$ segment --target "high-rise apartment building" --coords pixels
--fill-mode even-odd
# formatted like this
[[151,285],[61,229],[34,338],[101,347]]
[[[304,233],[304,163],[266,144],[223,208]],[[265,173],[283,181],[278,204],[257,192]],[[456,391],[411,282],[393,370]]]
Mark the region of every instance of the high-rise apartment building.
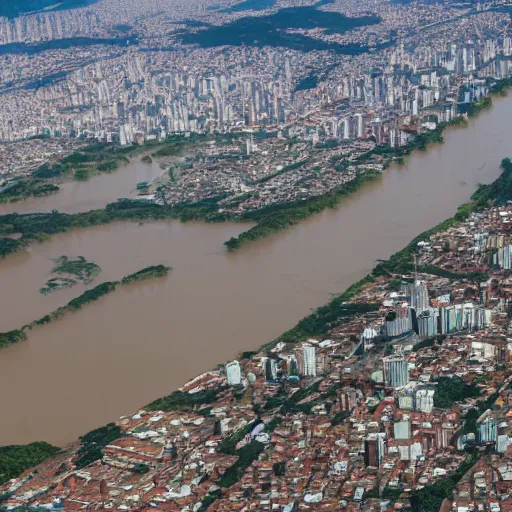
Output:
[[409,381],[408,361],[401,355],[391,355],[383,359],[385,385],[389,387],[396,388],[404,387]]
[[316,351],[315,347],[311,346],[304,346],[303,351],[301,374],[304,376],[308,376],[315,377],[317,374],[316,355]]
[[241,367],[238,361],[236,360],[226,364],[225,367],[226,377],[228,385],[232,386],[236,386],[241,384]]

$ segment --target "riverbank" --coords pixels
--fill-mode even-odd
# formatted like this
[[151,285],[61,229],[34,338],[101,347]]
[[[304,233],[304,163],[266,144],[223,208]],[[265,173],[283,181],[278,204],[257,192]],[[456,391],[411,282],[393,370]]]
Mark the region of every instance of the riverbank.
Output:
[[[319,308],[311,315],[303,319],[294,327],[269,344],[263,346],[256,351],[245,352],[238,358],[247,363],[255,353],[267,353],[281,341],[289,346],[314,336],[321,338],[334,329],[352,322],[359,316],[377,311],[380,307],[380,302],[348,302],[361,293],[366,285],[373,283],[382,275],[384,266],[389,279],[392,273],[402,274],[403,268],[399,262],[410,259],[418,250],[418,241],[426,241],[433,234],[456,226],[465,220],[471,212],[482,210],[492,205],[501,205],[512,199],[512,163],[509,158],[502,160],[502,174],[492,184],[481,186],[472,196],[472,202],[461,206],[456,215],[417,236],[403,249],[395,253],[387,260],[381,262],[363,279],[354,284],[326,305]],[[281,392],[278,396],[267,396],[265,403],[254,405],[252,421],[248,425],[264,422],[264,432],[270,434],[290,415],[298,414],[311,415],[314,407],[324,405],[334,397],[339,386],[335,384],[319,389],[320,381],[304,387],[290,397]],[[171,412],[193,414],[205,421],[211,414],[213,404],[222,403],[224,393],[229,393],[226,386],[217,383],[218,387],[197,392],[176,391],[152,402],[143,408],[147,412],[158,411],[163,414]],[[217,454],[237,455],[238,457],[217,482],[220,487],[227,489],[239,481],[247,468],[265,448],[261,442],[253,441],[242,448],[237,448],[240,442],[251,428],[245,426],[224,437],[216,450]],[[130,431],[124,431],[120,426],[110,423],[104,427],[97,428],[80,438],[80,445],[69,453],[78,468],[84,468],[105,456],[106,446],[121,438],[133,435]],[[469,457],[450,478],[454,481],[449,491],[453,489],[460,478],[476,460]],[[44,459],[32,444],[26,447],[6,447],[5,450],[31,454],[32,449],[39,458]],[[330,424],[334,427],[344,421],[352,412],[346,411],[331,415]],[[9,467],[10,475],[15,476],[30,467],[34,457],[29,457],[26,464],[19,464],[15,468]],[[216,491],[212,494],[207,494],[203,500],[204,510],[212,502],[223,497],[223,493]],[[151,464],[139,465],[135,464],[127,468],[137,474],[143,474],[150,471]],[[429,487],[412,493],[413,502],[427,496],[434,491]],[[482,406],[489,408],[496,400],[499,394],[494,393],[488,398],[483,397]],[[48,457],[54,456],[58,449],[44,444]],[[145,413],[123,418],[125,423],[144,417]],[[450,407],[440,405],[439,397],[435,396],[434,401],[436,407],[446,409]],[[244,393],[238,397],[235,392],[234,401],[244,400]],[[185,388],[193,391],[194,379]],[[150,420],[157,423],[162,416],[156,416]],[[129,279],[139,274],[135,273]]]
[[[508,158],[504,158],[501,165],[502,173],[491,185],[482,185],[471,197],[472,202],[460,206],[456,214],[430,229],[416,236],[406,247],[390,256],[388,260],[381,260],[364,278],[350,286],[345,292],[335,298],[326,305],[319,308],[313,313],[299,321],[296,326],[286,332],[276,339],[260,348],[259,351],[272,348],[279,342],[296,342],[325,335],[333,326],[333,322],[367,310],[364,305],[359,309],[352,309],[346,306],[346,302],[360,292],[365,285],[374,281],[381,276],[388,276],[394,274],[408,275],[414,273],[414,256],[418,254],[418,243],[429,239],[431,235],[455,226],[466,220],[471,213],[487,207],[491,204],[501,205],[512,199],[512,161]],[[430,265],[426,267],[419,266],[416,270],[441,277],[457,279],[484,280],[489,277],[481,273],[455,273]]]
[[[108,204],[105,209],[73,214],[65,214],[57,212],[18,215],[13,213],[0,216],[0,241],[0,257],[3,258],[27,246],[30,241],[46,241],[50,235],[75,228],[110,223],[117,220],[142,221],[176,219],[184,222],[192,220],[202,220],[208,222],[256,222],[254,227],[226,241],[224,245],[231,251],[239,249],[249,242],[262,239],[292,226],[328,208],[335,208],[341,199],[354,193],[364,184],[377,178],[381,173],[370,168],[359,172],[354,178],[338,189],[321,196],[316,196],[304,201],[280,204],[238,215],[223,211],[219,208],[218,199],[214,198],[187,205],[168,206],[137,200],[120,200],[116,203]],[[464,123],[461,117],[450,123],[439,124],[434,130],[420,135],[408,146],[396,149],[378,147],[367,156],[369,160],[374,154],[385,155],[389,160],[402,158],[417,149],[424,150],[429,144],[442,142],[442,133],[448,126],[458,126]],[[167,152],[173,146],[166,146],[154,153],[159,155],[159,151]],[[19,239],[6,238],[6,235],[19,234]]]
[[65,305],[39,319],[32,322],[18,329],[3,333],[0,333],[0,348],[5,348],[11,345],[28,339],[26,331],[38,326],[47,324],[61,318],[66,314],[78,311],[85,305],[98,300],[102,297],[116,290],[117,285],[125,286],[135,282],[153,278],[165,277],[173,268],[161,264],[159,265],[147,267],[123,278],[119,281],[115,281],[105,282],[87,291],[75,298]]
[[[66,231],[75,227],[83,227],[107,223],[117,220],[130,220],[134,221],[149,220],[177,219],[183,222],[191,220],[202,220],[208,222],[256,222],[255,226],[239,235],[228,240],[224,244],[229,251],[235,251],[250,242],[260,240],[280,231],[288,228],[328,208],[335,208],[342,199],[353,193],[366,183],[377,178],[381,173],[370,168],[358,171],[355,177],[341,187],[321,196],[314,196],[306,200],[279,204],[237,215],[221,210],[218,197],[194,203],[175,206],[168,206],[132,201],[122,200],[107,205],[106,209],[73,214],[71,218],[57,212],[33,214],[25,214],[15,219],[8,214],[0,217],[0,235],[10,235],[14,233],[22,236],[17,240],[0,238],[0,257],[5,257],[26,246],[30,240],[44,241],[54,233]],[[386,168],[393,160],[403,164],[404,158],[416,150],[424,150],[431,144],[443,142],[442,133],[447,127],[465,125],[465,118],[459,117],[448,123],[441,123],[433,130],[420,134],[409,145],[399,148],[391,148],[380,146],[369,152],[358,164],[369,162],[375,155],[386,158]],[[155,144],[156,151],[151,154],[155,157],[167,156],[177,151],[177,147],[184,143],[182,138],[161,146]],[[87,160],[89,155],[78,155],[70,160]],[[97,157],[93,150],[93,159]]]
[[[511,97],[495,100],[495,108],[483,113],[465,130],[448,130],[445,145],[434,145],[426,152],[414,152],[404,166],[391,166],[383,177],[372,181],[340,202],[339,208],[329,209],[271,237],[245,245],[238,254],[223,250],[222,242],[252,227],[239,224],[161,221],[145,223],[116,222],[54,235],[48,243],[34,244],[0,263],[0,290],[4,290],[1,332],[9,331],[41,317],[81,294],[83,285],[43,297],[34,284],[44,283],[51,269],[51,259],[64,254],[74,257],[82,255],[102,267],[101,281],[113,281],[158,261],[173,263],[172,279],[155,280],[139,286],[120,288],[100,302],[90,304],[77,313],[29,332],[29,340],[3,350],[0,359],[0,386],[8,387],[20,372],[29,376],[26,386],[18,386],[3,402],[12,413],[4,421],[0,444],[21,444],[42,438],[55,445],[65,445],[79,435],[179,387],[184,381],[243,350],[250,350],[281,335],[303,317],[369,273],[376,258],[386,258],[408,244],[419,233],[455,214],[455,205],[467,202],[479,183],[489,183],[497,178],[501,154],[505,154],[507,126],[512,110]],[[52,365],[60,368],[55,375],[44,370]],[[74,383],[71,388],[61,388],[63,379]],[[130,382],[126,375],[139,375],[143,377]],[[92,400],[99,395],[105,400]]]
[[[258,225],[225,242],[225,246],[231,251],[235,251],[251,241],[258,240],[292,226],[305,219],[328,208],[335,208],[343,198],[359,189],[365,183],[378,177],[381,173],[371,170],[367,170],[357,174],[355,178],[339,189],[324,195],[293,203],[285,203],[264,209],[246,213],[240,216],[240,220],[256,221]],[[443,134],[447,128],[464,127],[468,125],[466,117],[459,115],[449,122],[438,123],[435,129],[424,132],[417,136],[408,144],[402,147],[392,148],[388,146],[377,146],[359,159],[359,163],[368,163],[375,154],[386,158],[384,168],[387,169],[393,162],[403,166],[406,158],[416,151],[426,151],[430,145],[444,143]],[[481,112],[491,107],[492,103],[491,97],[488,96],[474,103],[469,117],[475,117]],[[490,94],[505,94],[506,89],[512,85],[512,80],[503,79]]]
[[[141,155],[140,161],[144,164],[151,165],[154,157],[164,161],[172,157],[179,157],[186,147],[190,147],[210,139],[201,135],[193,135],[186,137],[176,135],[163,140],[151,140],[141,144],[134,144],[127,146],[121,146],[108,143],[95,143],[86,145],[62,158],[52,160],[41,165],[32,171],[31,176],[18,176],[6,179],[6,185],[0,189],[0,204],[13,203],[20,204],[32,198],[38,198],[52,194],[62,193],[66,185],[71,181],[86,182],[99,175],[114,173],[121,170],[129,164],[134,164],[134,160]],[[133,182],[132,189],[137,185]]]
[[[224,220],[234,220],[216,212],[211,203],[197,204],[179,207],[160,206],[154,203],[141,200],[122,199],[115,203],[108,204],[105,209],[73,214],[60,213],[55,210],[51,213],[19,214],[14,213],[0,216],[0,235],[4,235],[0,240],[0,257],[4,258],[27,246],[32,241],[46,241],[54,234],[68,231],[75,228],[81,228],[106,224],[116,221],[133,221],[140,222],[158,220],[178,219],[184,222],[192,220],[204,220],[212,222]],[[6,237],[6,235],[22,235],[16,239]]]
[[[393,163],[403,164],[406,158],[417,150],[424,151],[432,144],[443,143],[443,133],[448,127],[468,125],[466,118],[460,115],[448,122],[438,123],[435,129],[425,131],[418,135],[407,145],[400,147],[377,146],[359,157],[355,162],[359,166],[354,177],[340,187],[320,196],[312,196],[305,200],[280,203],[242,213],[232,213],[223,208],[222,201],[226,196],[214,197],[193,203],[171,206],[157,206],[160,210],[131,205],[132,215],[111,215],[110,204],[103,210],[78,213],[71,221],[54,218],[50,227],[41,216],[50,214],[38,214],[37,222],[40,229],[29,226],[36,217],[15,223],[23,229],[16,233],[22,236],[16,241],[0,237],[0,257],[4,257],[26,246],[30,240],[45,240],[54,233],[68,230],[75,226],[81,227],[111,222],[115,220],[158,220],[162,219],[201,220],[208,222],[255,222],[256,226],[228,240],[224,244],[229,251],[236,251],[250,242],[260,240],[280,231],[287,229],[328,208],[335,208],[341,200],[359,189],[363,184],[376,178],[381,173],[371,168],[375,159],[382,162],[385,170]],[[147,157],[161,158],[176,154],[186,145],[208,140],[206,136],[192,135],[188,138],[176,136],[164,141],[151,141],[143,145],[120,148],[106,145],[94,145],[69,156],[52,166],[46,164],[34,173],[35,180],[71,175],[87,178],[92,168],[103,171],[116,167],[120,158],[123,162],[129,155],[145,152]],[[491,95],[503,95],[512,82],[511,78],[490,83],[489,95],[475,102],[468,113],[470,118],[492,105]],[[0,215],[0,236],[13,234],[4,226],[10,226],[10,219]],[[240,132],[221,136],[228,141],[240,137]],[[364,169],[366,163],[370,168]]]
[[[324,195],[312,197],[304,201],[279,204],[237,215],[221,211],[217,197],[187,205],[167,206],[137,201],[123,200],[107,205],[106,209],[68,215],[57,212],[19,215],[11,214],[0,216],[0,235],[20,234],[20,239],[0,238],[0,257],[4,258],[24,247],[32,240],[43,241],[53,234],[74,228],[109,223],[116,220],[142,221],[147,220],[177,219],[183,222],[191,220],[202,220],[208,222],[256,222],[254,227],[226,241],[225,245],[229,251],[234,251],[252,241],[259,240],[292,226],[328,208],[335,208],[342,198],[346,197],[358,190],[364,184],[377,178],[381,173],[371,169],[365,169],[341,187]],[[391,161],[398,160],[403,163],[403,158],[416,150],[425,150],[430,144],[443,142],[442,133],[447,127],[465,125],[465,120],[460,117],[449,123],[441,123],[433,130],[420,134],[410,145],[399,148],[377,147],[366,155],[363,163],[370,160],[374,155],[385,156],[389,165]],[[175,145],[170,143],[152,154],[159,157],[161,152],[175,151]]]

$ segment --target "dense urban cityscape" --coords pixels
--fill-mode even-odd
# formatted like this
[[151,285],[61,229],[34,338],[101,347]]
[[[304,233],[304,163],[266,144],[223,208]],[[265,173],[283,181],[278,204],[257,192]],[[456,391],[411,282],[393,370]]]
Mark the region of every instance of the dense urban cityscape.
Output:
[[[21,204],[28,199],[61,193],[73,180],[83,182],[138,162],[162,171],[148,181],[133,183],[137,199],[121,199],[100,209],[69,214],[56,211],[0,214],[0,257],[4,259],[68,230],[132,220],[143,230],[145,221],[191,220],[252,222],[256,224],[224,243],[230,251],[291,226],[337,202],[393,165],[400,165],[414,151],[442,141],[445,128],[466,125],[512,85],[512,5],[505,1],[444,3],[367,0],[167,0],[65,0],[54,5],[45,0],[0,6],[0,204]],[[512,163],[504,153],[500,177],[490,185],[481,185],[456,215],[414,239],[406,248],[377,263],[369,274],[274,340],[194,378],[172,393],[89,433],[64,448],[41,442],[0,447],[0,511],[257,511],[282,512],[315,511],[512,512]],[[161,263],[91,289],[38,320],[0,334],[0,348],[7,350],[27,339],[27,331],[52,322],[124,284],[167,275],[171,267]],[[41,295],[92,282],[102,268],[76,254],[56,256],[53,273]]]
[[[512,48],[506,7],[494,3],[461,8],[380,2],[353,5],[349,2],[328,3],[322,7],[277,5],[298,12],[323,13],[323,9],[364,20],[364,26],[336,34],[333,28],[322,28],[323,18],[312,28],[285,28],[280,31],[298,31],[312,41],[335,38],[343,51],[301,51],[294,48],[258,45],[226,46],[222,40],[210,49],[193,42],[194,33],[190,32],[188,45],[172,34],[193,30],[207,38],[212,23],[225,25],[242,16],[244,12],[212,9],[190,3],[180,15],[187,23],[178,25],[165,14],[136,25],[137,41],[125,47],[117,45],[97,45],[45,50],[31,45],[41,41],[45,44],[85,37],[91,39],[111,36],[110,2],[98,2],[86,8],[86,25],[82,9],[40,14],[3,22],[5,53],[1,55],[0,173],[7,183],[47,162],[54,162],[87,142],[139,144],[177,135],[236,132],[244,136],[239,145],[223,151],[221,162],[197,161],[190,171],[181,172],[176,188],[168,193],[171,204],[223,194],[235,199],[237,210],[267,205],[257,200],[261,190],[280,190],[274,201],[314,195],[334,189],[368,167],[382,171],[388,160],[371,153],[377,147],[403,148],[417,136],[468,112],[470,104],[486,96],[493,82],[508,77]],[[183,194],[207,173],[213,184],[193,193]],[[268,137],[264,145],[252,142],[261,131]],[[157,36],[170,26],[179,27],[164,39]],[[117,5],[115,22],[128,23]],[[9,50],[11,44],[25,44],[25,51]],[[249,196],[248,205],[240,204],[240,191]],[[250,11],[260,18],[268,11]],[[348,43],[361,45],[353,52]],[[351,165],[357,159],[366,165]],[[318,153],[324,165],[318,166]],[[28,144],[18,142],[36,138]]]

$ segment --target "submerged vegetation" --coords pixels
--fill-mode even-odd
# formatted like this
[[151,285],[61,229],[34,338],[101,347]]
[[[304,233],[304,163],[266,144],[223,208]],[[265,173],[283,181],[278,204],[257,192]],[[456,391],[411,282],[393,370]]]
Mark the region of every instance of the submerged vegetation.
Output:
[[96,263],[88,262],[83,256],[79,256],[75,259],[71,259],[66,256],[62,256],[53,260],[57,264],[52,270],[53,273],[62,274],[68,274],[74,276],[85,284],[90,283],[99,273],[101,269]]
[[85,305],[95,301],[108,294],[114,291],[118,285],[122,286],[133,282],[156,277],[163,277],[167,275],[172,268],[164,265],[157,265],[148,267],[126,277],[119,281],[113,281],[105,282],[91,289],[86,291],[63,306],[37,320],[34,321],[24,326],[20,329],[14,330],[0,334],[0,349],[27,339],[26,329],[31,330],[33,327],[50,323],[55,320],[60,318],[66,314],[78,311]]
[[70,287],[80,282],[84,284],[88,284],[94,280],[101,271],[101,268],[95,263],[87,261],[82,255],[75,259],[71,259],[66,256],[62,256],[53,260],[57,264],[50,271],[58,277],[51,277],[46,283],[44,287],[40,289],[40,293],[45,295],[51,292],[64,288]]
[[[230,220],[231,217],[218,213],[215,201],[210,202],[206,201],[193,204],[173,207],[169,206],[160,206],[154,203],[133,199],[123,199],[114,203],[108,204],[105,209],[73,214],[61,213],[55,210],[50,213],[8,214],[0,216],[0,257],[4,257],[15,252],[23,247],[31,240],[45,240],[51,235],[75,228],[106,224],[117,220],[128,221],[138,221],[176,219],[184,221],[201,219],[211,221]],[[20,235],[19,239],[9,238],[14,234]]]
[[468,117],[474,117],[482,110],[490,108],[492,105],[492,100],[490,96],[487,96],[471,104],[468,110]]
[[73,177],[79,180],[84,180],[96,173],[101,172],[111,172],[118,168],[120,163],[129,163],[128,156],[136,151],[139,147],[135,146],[120,147],[107,144],[94,144],[83,148],[63,158],[52,164],[48,163],[43,164],[33,173],[33,177],[39,179],[50,179],[62,177]]
[[46,182],[44,179],[36,178],[19,178],[0,188],[0,203],[17,202],[32,197],[37,197],[49,195],[60,190],[60,187],[54,184]]
[[3,333],[0,333],[0,349],[27,339],[27,336],[24,330],[20,329],[18,330],[14,330]]
[[120,281],[123,285],[138,281],[156,277],[163,277],[167,275],[172,268],[168,266],[162,265],[158,265],[154,266],[151,266],[129,275],[125,277]]

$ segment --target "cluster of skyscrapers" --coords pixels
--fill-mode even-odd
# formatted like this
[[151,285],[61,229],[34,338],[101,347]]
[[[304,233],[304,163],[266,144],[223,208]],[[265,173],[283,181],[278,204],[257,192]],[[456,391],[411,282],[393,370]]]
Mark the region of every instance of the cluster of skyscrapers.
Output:
[[425,281],[415,280],[414,284],[403,286],[400,295],[396,295],[396,303],[392,306],[385,323],[385,335],[390,338],[400,337],[414,332],[422,338],[427,338],[439,334],[443,335],[461,331],[471,332],[484,328],[490,324],[491,316],[491,311],[469,302],[462,304],[449,304],[450,296],[442,298],[448,302],[443,303],[438,307],[431,307]]
[[[139,51],[132,46],[121,56],[84,66],[56,82],[49,81],[34,97],[33,110],[9,108],[0,118],[0,140],[10,141],[37,135],[93,138],[126,144],[183,132],[228,131],[244,125],[266,127],[284,126],[313,115],[312,123],[327,137],[343,140],[374,138],[377,144],[387,144],[393,147],[404,146],[429,123],[449,121],[472,102],[486,95],[489,90],[484,78],[474,78],[478,71],[492,76],[491,64],[509,57],[512,45],[509,36],[499,36],[493,39],[451,43],[442,49],[419,45],[412,49],[401,45],[371,56],[373,72],[367,73],[368,62],[362,58],[361,64],[347,68],[341,63],[322,76],[323,81],[311,89],[300,90],[296,87],[306,56],[280,48],[252,48],[199,51],[177,46],[175,52]],[[3,98],[11,105],[25,101],[27,93],[14,91]],[[232,53],[237,66],[228,64]],[[320,57],[307,57],[315,62]]]

